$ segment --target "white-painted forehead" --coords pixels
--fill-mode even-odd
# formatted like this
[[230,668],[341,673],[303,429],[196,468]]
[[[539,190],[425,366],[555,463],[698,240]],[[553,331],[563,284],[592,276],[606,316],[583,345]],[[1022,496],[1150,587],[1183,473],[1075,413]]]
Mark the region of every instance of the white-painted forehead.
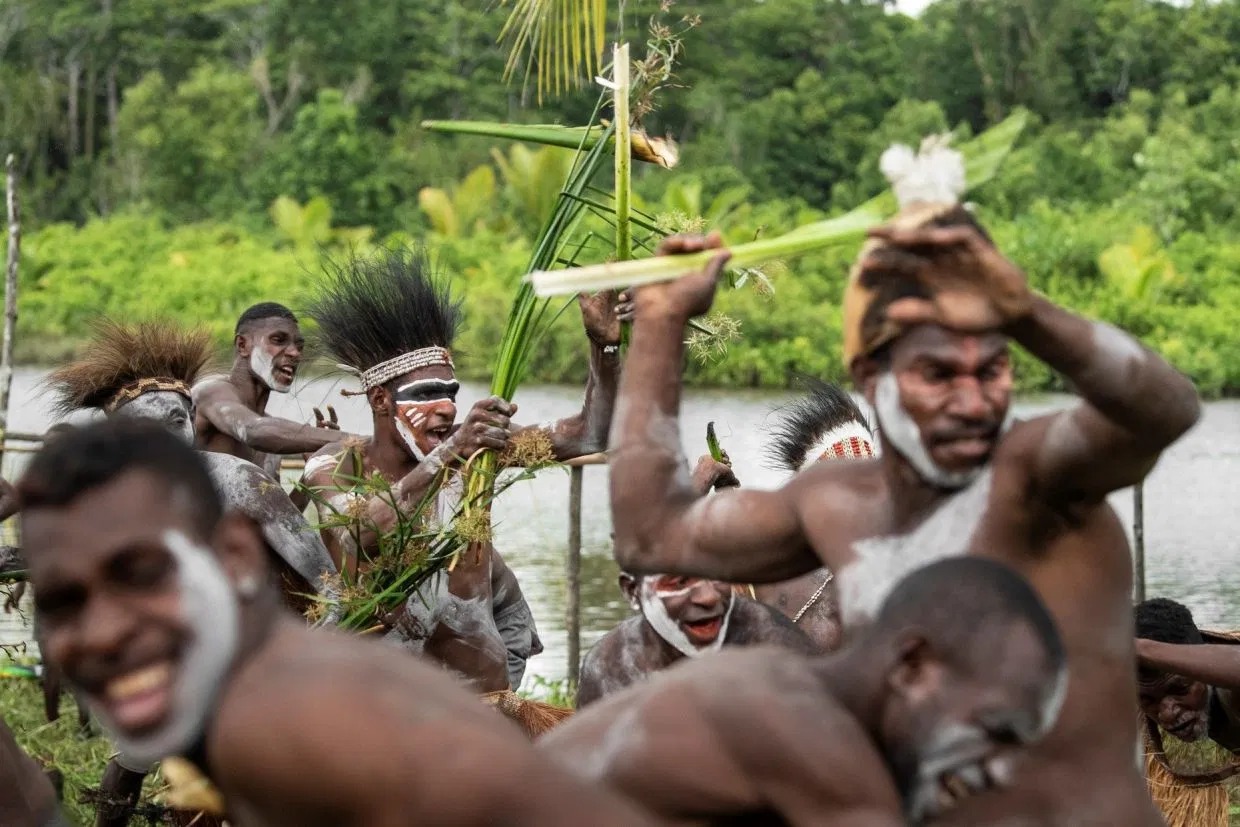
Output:
[[426,388],[459,388],[459,382],[453,378],[424,378],[415,380],[402,384],[396,389],[398,393],[413,389]]

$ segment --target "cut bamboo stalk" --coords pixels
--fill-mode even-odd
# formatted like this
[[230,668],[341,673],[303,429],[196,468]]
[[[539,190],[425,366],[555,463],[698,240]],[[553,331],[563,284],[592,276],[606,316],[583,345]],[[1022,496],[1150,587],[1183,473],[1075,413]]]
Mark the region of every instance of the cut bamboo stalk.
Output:
[[[15,328],[17,317],[17,283],[21,241],[20,218],[20,208],[18,195],[15,156],[10,153],[6,159],[6,202],[8,222],[8,239],[6,263],[5,304],[3,339],[0,345],[0,435],[7,433],[10,394],[13,374],[13,357]],[[0,464],[3,460],[4,440],[0,437]]]

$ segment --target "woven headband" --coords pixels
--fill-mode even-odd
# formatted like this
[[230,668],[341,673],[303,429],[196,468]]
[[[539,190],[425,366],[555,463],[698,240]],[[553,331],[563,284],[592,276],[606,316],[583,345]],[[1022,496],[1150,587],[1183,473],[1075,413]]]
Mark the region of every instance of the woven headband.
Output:
[[846,422],[822,435],[806,453],[804,463],[808,464],[819,460],[840,459],[863,459],[877,456],[871,435],[865,427],[856,422]]
[[163,391],[178,393],[188,400],[192,399],[189,385],[179,380],[164,378],[143,378],[124,386],[103,405],[103,410],[108,413],[112,413],[121,406],[148,392]]
[[433,346],[408,352],[389,360],[380,363],[364,371],[344,365],[337,365],[342,369],[359,376],[364,391],[381,386],[396,378],[425,367],[438,366],[454,367],[450,351],[443,347]]

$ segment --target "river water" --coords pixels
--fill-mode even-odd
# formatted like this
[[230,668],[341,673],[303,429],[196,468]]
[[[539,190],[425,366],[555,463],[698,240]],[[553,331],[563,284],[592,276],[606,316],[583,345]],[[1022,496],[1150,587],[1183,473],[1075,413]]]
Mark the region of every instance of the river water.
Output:
[[[1145,485],[1145,525],[1148,596],[1167,596],[1188,604],[1203,627],[1240,628],[1240,509],[1235,508],[1240,482],[1240,400],[1209,403],[1199,425],[1165,454]],[[537,677],[555,680],[566,674],[564,563],[567,551],[569,474],[563,469],[547,469],[533,480],[510,487],[495,503],[496,544],[518,576],[537,619],[546,652],[530,661],[527,686]],[[787,392],[708,390],[689,392],[682,409],[682,437],[691,459],[705,452],[705,426],[711,420],[744,485],[765,488],[779,486],[786,474],[769,466],[766,431],[774,408],[793,397]],[[583,512],[582,607],[582,650],[629,613],[616,585],[617,570],[611,558],[606,467],[597,465],[584,470]],[[363,397],[342,397],[338,391],[348,383],[331,377],[299,382],[295,393],[272,396],[270,413],[311,422],[313,406],[334,405],[345,429],[368,434],[371,415]],[[39,393],[40,369],[20,369],[14,378],[10,430],[41,433],[53,420],[48,399]],[[530,423],[564,417],[580,405],[581,390],[569,387],[533,386],[519,391],[517,422]],[[1022,399],[1016,406],[1017,416],[1028,416],[1068,405],[1068,396]],[[16,615],[1,615],[0,643],[25,636]],[[1132,491],[1114,494],[1111,500],[1132,533]],[[486,394],[485,387],[467,382],[460,393],[461,410]],[[22,456],[5,456],[6,477],[17,473]]]

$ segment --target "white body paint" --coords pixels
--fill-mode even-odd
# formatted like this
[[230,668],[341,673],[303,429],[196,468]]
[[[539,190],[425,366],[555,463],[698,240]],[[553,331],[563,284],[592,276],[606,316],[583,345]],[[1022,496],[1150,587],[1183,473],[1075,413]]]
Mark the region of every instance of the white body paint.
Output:
[[[654,587],[652,578],[647,577],[642,579],[639,589],[639,602],[644,617],[654,630],[669,644],[686,656],[693,657],[709,652],[719,651],[725,641],[731,613],[735,603],[734,596],[730,599],[722,620],[719,633],[708,646],[699,646],[693,643],[668,613],[665,605]],[[675,592],[663,592],[667,596],[675,596],[686,593],[690,590],[686,588]]]
[[285,384],[274,377],[273,359],[264,349],[256,347],[251,351],[250,364],[251,371],[271,390],[280,393],[289,393],[292,384]]
[[239,607],[232,585],[209,548],[197,545],[181,532],[169,531],[163,535],[164,542],[176,561],[182,611],[191,629],[192,638],[182,653],[174,681],[168,720],[155,732],[139,738],[129,738],[111,726],[106,709],[91,703],[93,713],[112,731],[118,747],[130,762],[147,764],[188,750],[200,735],[237,650],[239,635]]
[[902,407],[898,383],[893,373],[885,372],[877,379],[875,409],[883,440],[908,461],[923,479],[939,487],[949,489],[960,489],[976,479],[983,467],[961,472],[949,472],[938,466],[932,459],[926,449],[919,429]]
[[987,506],[992,480],[992,471],[988,467],[973,484],[947,499],[919,526],[908,534],[868,538],[853,543],[857,558],[836,573],[842,623],[847,627],[871,620],[896,583],[915,570],[937,560],[966,554]]
[[194,440],[193,411],[192,403],[182,394],[171,391],[148,391],[122,405],[116,412],[117,416],[147,419],[160,423],[191,446]]

